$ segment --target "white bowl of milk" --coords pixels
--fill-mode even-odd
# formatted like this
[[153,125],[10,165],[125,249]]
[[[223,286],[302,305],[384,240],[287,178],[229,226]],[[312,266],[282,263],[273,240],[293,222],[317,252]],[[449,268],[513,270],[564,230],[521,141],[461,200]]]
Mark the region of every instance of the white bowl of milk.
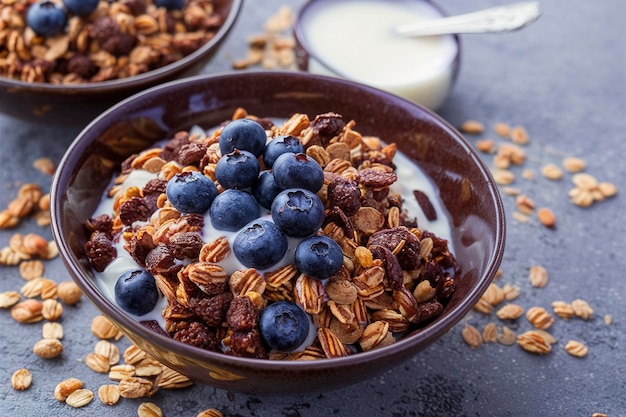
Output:
[[294,32],[299,69],[317,74],[334,76],[354,81],[387,91],[434,110],[438,109],[445,101],[455,81],[460,61],[460,48],[458,35],[447,35],[420,37],[401,37],[394,32],[397,26],[441,17],[445,15],[436,5],[426,0],[312,0],[300,10]]

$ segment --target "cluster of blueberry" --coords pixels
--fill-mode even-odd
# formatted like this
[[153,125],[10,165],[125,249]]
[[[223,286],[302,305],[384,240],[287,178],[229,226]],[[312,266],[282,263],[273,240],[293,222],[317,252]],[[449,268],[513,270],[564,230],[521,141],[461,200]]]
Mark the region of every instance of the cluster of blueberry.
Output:
[[[28,9],[26,17],[27,24],[37,35],[45,37],[52,36],[63,32],[66,26],[69,14],[82,17],[86,17],[96,10],[100,0],[63,0],[63,7],[50,0],[43,0],[31,5]],[[164,7],[168,9],[181,9],[184,5],[184,0],[154,0],[154,4],[158,7]]]
[[[268,142],[264,127],[250,119],[239,119],[229,123],[220,131],[219,144],[222,156],[215,167],[215,178],[225,190],[220,193],[212,180],[196,170],[176,174],[166,185],[166,196],[171,205],[182,213],[208,214],[212,226],[217,230],[237,232],[232,243],[233,254],[245,267],[263,270],[271,267],[283,259],[288,250],[288,237],[300,239],[294,253],[294,264],[303,273],[313,278],[322,280],[337,274],[343,263],[342,248],[331,238],[315,234],[325,221],[325,206],[316,194],[324,183],[323,169],[314,159],[306,155],[299,139],[292,136],[278,136]],[[309,332],[309,317],[300,307],[290,302],[278,302],[269,305],[261,314],[259,324],[262,337],[271,348],[282,351],[292,350],[303,343]],[[145,271],[128,271],[118,279],[116,287],[116,300],[122,308],[134,314],[141,315],[151,311],[156,304],[154,279]],[[272,221],[261,218],[261,207],[270,210]],[[261,172],[259,158],[267,169]]]

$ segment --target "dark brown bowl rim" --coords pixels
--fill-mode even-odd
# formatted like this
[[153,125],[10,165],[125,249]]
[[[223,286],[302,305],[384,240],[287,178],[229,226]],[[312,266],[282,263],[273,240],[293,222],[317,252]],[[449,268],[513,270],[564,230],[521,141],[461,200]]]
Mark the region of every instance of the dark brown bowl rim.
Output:
[[[300,72],[275,70],[271,71],[257,70],[206,74],[178,79],[140,92],[120,102],[101,114],[82,130],[67,150],[59,165],[51,187],[51,201],[52,231],[61,257],[71,275],[85,295],[98,310],[116,322],[122,323],[136,335],[170,352],[202,362],[226,366],[243,367],[274,372],[305,370],[314,366],[316,370],[326,370],[341,366],[354,366],[374,360],[382,360],[402,352],[417,351],[433,342],[455,325],[469,312],[490,284],[498,269],[503,257],[505,241],[505,222],[504,209],[497,186],[488,168],[467,140],[449,123],[433,111],[382,90],[346,80]],[[479,169],[488,188],[488,195],[495,207],[496,218],[494,219],[495,231],[494,251],[490,255],[486,271],[478,278],[477,283],[456,308],[415,333],[400,339],[392,345],[348,356],[314,361],[282,361],[236,357],[183,344],[173,339],[157,333],[131,318],[120,309],[114,308],[102,293],[84,277],[61,228],[61,199],[74,174],[73,166],[97,137],[86,143],[85,139],[95,127],[120,113],[124,113],[124,108],[130,104],[156,93],[165,94],[186,84],[193,84],[211,79],[217,81],[240,77],[298,77],[307,82],[321,81],[359,89],[366,93],[385,97],[392,106],[417,107],[425,112],[462,146]]]
[[100,82],[69,85],[60,85],[38,82],[28,82],[4,77],[0,77],[0,87],[7,88],[13,91],[25,91],[33,93],[41,93],[57,95],[109,94],[118,92],[128,88],[136,88],[147,85],[152,85],[156,82],[184,70],[202,60],[203,56],[212,50],[224,40],[233,27],[242,8],[244,0],[231,0],[231,7],[225,20],[212,39],[193,52],[179,60],[172,63],[138,75]]

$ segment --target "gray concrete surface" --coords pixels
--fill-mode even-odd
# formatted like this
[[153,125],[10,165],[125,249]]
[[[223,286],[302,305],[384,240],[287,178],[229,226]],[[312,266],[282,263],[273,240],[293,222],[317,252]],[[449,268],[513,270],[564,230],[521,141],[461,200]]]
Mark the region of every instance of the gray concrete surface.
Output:
[[[440,114],[458,127],[466,118],[482,121],[488,128],[484,135],[467,137],[472,142],[484,137],[497,137],[490,129],[496,121],[525,126],[530,136],[527,163],[517,168],[515,186],[533,199],[538,207],[551,207],[559,223],[554,231],[541,226],[534,215],[526,225],[514,220],[515,198],[503,196],[508,216],[507,246],[499,285],[516,284],[522,291],[516,302],[526,309],[536,305],[548,308],[554,300],[585,299],[594,309],[593,321],[557,319],[550,331],[558,341],[549,355],[535,356],[514,345],[488,344],[472,350],[461,340],[461,328],[467,323],[482,329],[490,320],[501,324],[498,319],[472,312],[447,335],[407,363],[376,378],[342,390],[306,396],[267,398],[228,392],[201,385],[177,391],[160,391],[149,400],[161,406],[164,416],[194,416],[203,409],[214,407],[227,416],[549,416],[584,416],[602,412],[612,417],[626,416],[626,276],[626,163],[626,38],[623,34],[626,10],[621,1],[544,0],[544,14],[538,22],[520,32],[498,35],[462,35],[463,59],[459,80]],[[89,333],[91,318],[98,313],[85,299],[75,307],[66,309],[63,318],[65,351],[60,359],[42,360],[32,353],[32,345],[40,338],[41,324],[21,325],[11,320],[8,311],[0,311],[0,415],[8,417],[37,416],[133,416],[142,400],[123,399],[113,407],[102,405],[97,398],[84,409],[73,409],[53,398],[55,384],[68,377],[82,378],[86,387],[95,391],[109,379],[90,370],[82,361],[98,340]],[[81,126],[57,128],[34,126],[0,115],[0,207],[5,207],[23,182],[36,182],[49,188],[50,178],[30,168],[34,159],[46,156],[58,161]],[[547,162],[559,163],[565,156],[581,156],[587,163],[586,172],[618,186],[619,195],[584,209],[571,204],[566,193],[572,186],[570,173],[558,182],[547,181],[539,172]],[[206,72],[229,69],[233,59],[244,57],[248,36],[262,31],[262,22],[286,3],[296,11],[303,1],[247,0],[237,27]],[[475,0],[460,2],[441,0],[441,4],[452,14],[505,3],[501,1]],[[33,385],[25,392],[14,391],[9,384],[12,372],[26,366],[33,373]],[[18,290],[23,283],[17,268],[0,267],[0,291]],[[545,288],[532,288],[527,277],[531,265],[543,264],[551,280]],[[51,239],[51,233],[30,221],[11,231],[0,231],[0,247],[6,246],[12,233],[38,232]],[[587,358],[570,357],[563,348],[569,339],[582,341],[590,348]],[[69,279],[60,259],[47,262],[45,275],[57,281]],[[531,328],[525,317],[509,325],[517,333]],[[524,169],[533,170],[534,179],[522,179]],[[605,314],[613,317],[610,326],[603,323]],[[129,343],[124,339],[117,344],[123,349]]]

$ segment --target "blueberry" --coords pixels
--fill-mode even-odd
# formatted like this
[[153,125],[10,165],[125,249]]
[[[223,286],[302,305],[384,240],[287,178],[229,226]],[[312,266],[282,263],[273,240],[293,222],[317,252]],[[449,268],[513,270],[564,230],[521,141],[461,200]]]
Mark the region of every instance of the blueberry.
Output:
[[163,7],[169,10],[180,9],[178,10],[183,9],[185,1],[183,0],[154,0],[154,4],[158,7]]
[[309,331],[309,320],[308,316],[301,307],[289,301],[278,301],[267,306],[261,313],[259,321],[259,327],[262,338],[271,349],[282,352],[289,352],[294,350],[304,343],[307,338]]
[[287,189],[278,194],[272,203],[271,210],[272,219],[287,236],[296,237],[303,237],[310,236],[318,230],[324,221],[325,215],[324,207],[322,202],[316,194],[304,189]]
[[155,280],[151,274],[144,270],[139,269],[137,270],[130,270],[123,273],[118,279],[115,285],[115,300],[120,307],[127,312],[139,316],[144,315],[152,311],[155,307],[159,299],[159,294]]
[[236,189],[228,189],[221,193],[214,199],[209,211],[211,223],[215,229],[226,231],[237,231],[251,221],[260,216],[260,208],[254,197],[250,193]]
[[243,118],[232,121],[225,126],[222,130],[219,137],[219,143],[221,154],[224,155],[233,151],[234,149],[245,150],[251,153],[256,157],[261,156],[264,150],[267,138],[264,128],[258,123],[250,119]]
[[303,188],[315,193],[320,190],[324,182],[324,172],[320,165],[312,158],[303,153],[294,154],[290,153],[286,153],[279,156],[275,161],[272,168],[276,183],[284,189],[291,188]]
[[253,185],[251,190],[252,194],[261,206],[269,210],[274,199],[282,190],[274,181],[274,177],[271,171],[267,170],[261,172],[256,183]]
[[223,155],[217,163],[215,169],[215,175],[218,182],[225,188],[246,188],[252,186],[256,181],[260,171],[260,167],[257,159],[251,152],[235,149],[233,152]]
[[66,9],[71,13],[78,16],[87,16],[96,10],[99,4],[99,0],[63,0],[63,3]]
[[276,264],[284,257],[288,247],[288,242],[286,237],[275,224],[270,221],[261,219],[257,219],[248,224],[240,230],[233,241],[232,250],[238,260],[245,266],[249,268],[266,269]]
[[341,247],[332,239],[326,236],[312,236],[302,240],[296,248],[294,255],[294,262],[296,267],[303,273],[313,278],[321,280],[326,279],[338,273],[343,264],[343,253]]
[[213,182],[201,173],[196,171],[187,171],[175,175],[167,184],[166,189],[166,196],[174,208],[183,213],[191,213],[202,214],[207,211],[218,194],[217,188]]
[[263,155],[263,162],[267,168],[271,168],[277,158],[284,153],[300,153],[304,152],[303,146],[299,138],[289,135],[284,135],[280,136],[277,136],[266,145]]
[[32,4],[28,9],[26,17],[27,24],[38,36],[52,36],[57,34],[63,32],[67,22],[67,15],[65,10],[51,1],[42,1]]

